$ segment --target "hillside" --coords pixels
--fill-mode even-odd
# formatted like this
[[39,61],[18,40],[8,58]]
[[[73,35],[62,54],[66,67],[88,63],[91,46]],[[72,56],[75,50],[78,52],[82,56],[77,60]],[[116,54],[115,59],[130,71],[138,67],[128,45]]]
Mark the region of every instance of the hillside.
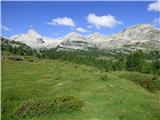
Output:
[[150,1],[146,1],[132,0],[132,2],[124,0],[119,1],[115,0],[111,0],[107,1],[103,0],[98,1],[72,0],[51,1],[37,0],[33,2],[27,0],[23,2],[18,1],[14,2],[10,1],[2,0],[1,4],[2,12],[1,34],[0,39],[1,48],[0,52],[1,56],[1,104],[0,102],[1,112],[0,116],[2,120],[160,120],[160,16],[160,0]]
[[[21,61],[3,60],[2,58],[2,120],[10,120],[14,119],[14,114],[17,108],[21,108],[23,102],[26,102],[31,100],[36,103],[39,99],[44,100],[49,98],[49,100],[64,96],[73,96],[83,102],[83,107],[79,110],[75,110],[71,112],[55,112],[51,114],[50,113],[38,114],[37,111],[40,111],[45,108],[37,106],[31,106],[32,114],[26,113],[26,116],[20,117],[21,120],[25,119],[26,120],[79,120],[160,120],[160,91],[151,91],[133,82],[134,79],[131,80],[128,75],[132,78],[147,80],[152,78],[154,75],[147,75],[142,73],[130,72],[110,72],[106,73],[96,68],[83,65],[80,65],[65,61],[59,60],[45,60],[47,59],[30,61],[26,60]],[[19,114],[22,115],[25,110],[24,108]],[[73,102],[68,103],[72,105]],[[63,102],[59,103],[60,106]],[[45,103],[46,105],[49,103]]]
[[33,49],[24,43],[23,43],[16,41],[12,41],[6,38],[1,37],[1,41],[0,39],[1,43],[1,50],[4,51],[8,51],[15,54],[24,55],[28,55],[32,56],[36,54],[37,54],[36,50]]

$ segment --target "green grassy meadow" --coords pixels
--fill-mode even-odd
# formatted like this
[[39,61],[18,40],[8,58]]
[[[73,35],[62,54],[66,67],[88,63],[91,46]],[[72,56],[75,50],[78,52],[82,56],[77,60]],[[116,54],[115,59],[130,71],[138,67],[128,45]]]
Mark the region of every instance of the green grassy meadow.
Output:
[[[142,77],[146,79],[150,79],[154,75],[146,75],[142,73],[127,72],[123,71],[111,72],[105,72],[101,71],[97,68],[76,64],[70,62],[59,60],[35,60],[31,62],[27,60],[21,61],[14,61],[4,59],[1,64],[2,66],[2,78],[1,82],[2,90],[2,100],[1,98],[2,106],[2,120],[14,120],[13,114],[16,109],[24,102],[30,100],[36,101],[38,99],[53,99],[57,97],[66,96],[73,96],[80,99],[84,103],[83,107],[79,110],[74,111],[70,112],[57,112],[50,114],[44,114],[32,116],[28,116],[19,119],[24,120],[160,120],[160,91],[150,91],[137,84],[130,79],[134,78],[139,79]],[[101,78],[107,73],[107,77],[105,80]],[[133,76],[131,78],[127,76],[128,74]]]

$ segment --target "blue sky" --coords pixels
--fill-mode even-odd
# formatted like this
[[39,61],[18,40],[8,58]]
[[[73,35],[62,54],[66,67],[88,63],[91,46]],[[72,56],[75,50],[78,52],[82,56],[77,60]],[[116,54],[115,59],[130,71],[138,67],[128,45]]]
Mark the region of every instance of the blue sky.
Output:
[[78,2],[56,2],[50,1],[42,2],[13,2],[2,2],[2,14],[1,12],[2,18],[2,36],[10,37],[10,36],[27,32],[29,28],[33,28],[42,35],[50,37],[55,38],[62,36],[70,32],[76,32],[82,34],[90,34],[95,32],[99,32],[106,35],[111,34],[122,31],[124,29],[129,26],[137,24],[147,23],[156,25],[158,27],[159,15],[160,12],[153,6],[149,9],[149,5],[153,3],[153,1],[142,1],[138,2],[134,1],[130,2],[119,2],[113,1],[107,2],[82,2],[84,1]]

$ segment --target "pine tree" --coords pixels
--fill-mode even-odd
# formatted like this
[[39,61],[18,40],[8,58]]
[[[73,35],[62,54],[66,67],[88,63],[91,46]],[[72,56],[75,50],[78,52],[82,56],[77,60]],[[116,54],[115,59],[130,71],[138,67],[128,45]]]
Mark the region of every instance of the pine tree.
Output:
[[160,75],[160,60],[157,59],[153,61],[152,64],[152,69],[154,73]]
[[137,52],[130,53],[127,58],[126,65],[127,70],[132,71],[141,71],[144,63],[145,62],[144,57],[144,55],[142,51],[135,51]]

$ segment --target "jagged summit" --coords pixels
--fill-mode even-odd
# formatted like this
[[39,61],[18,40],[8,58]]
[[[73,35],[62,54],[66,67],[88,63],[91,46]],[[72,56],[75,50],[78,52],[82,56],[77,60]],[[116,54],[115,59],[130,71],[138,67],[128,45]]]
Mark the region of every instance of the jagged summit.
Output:
[[150,30],[157,29],[152,26],[153,25],[147,24],[136,24],[138,25],[131,26],[122,31],[122,33],[127,31],[131,32],[132,29],[132,31],[143,30],[141,32],[144,30]]
[[89,47],[95,47],[95,46],[101,49],[111,49],[122,48],[125,46],[129,45],[133,45],[134,48],[138,47],[137,46],[142,48],[145,46],[147,50],[148,46],[149,46],[160,49],[159,48],[160,44],[160,30],[156,28],[149,24],[139,24],[137,25],[131,26],[127,28],[121,32],[118,33],[113,35],[107,36],[97,32],[89,35],[82,35],[75,32],[71,32],[66,35],[62,37],[57,39],[53,39],[46,37],[41,36],[38,32],[33,29],[29,29],[27,33],[18,35],[12,37],[12,40],[18,41],[26,44],[33,48],[40,48],[45,47],[49,48],[59,46],[63,49],[63,48],[78,49],[86,49]]
[[88,40],[95,41],[99,42],[107,40],[107,36],[104,35],[100,33],[96,32],[95,33],[88,35],[87,38]]
[[127,40],[131,40],[133,43],[136,39],[136,41],[138,40],[142,42],[150,40],[158,40],[160,37],[160,31],[151,25],[149,24],[140,24],[138,25],[132,26],[127,28],[123,31],[122,32],[117,34],[116,37],[118,39]]
[[29,29],[28,32],[29,33],[36,33],[37,35],[37,31],[36,31],[32,28],[33,29]]
[[146,24],[148,23],[144,24],[137,24],[127,28],[144,28],[142,29],[147,28],[155,28],[150,24]]
[[97,36],[103,36],[101,33],[97,32],[94,33],[90,35]]
[[78,36],[82,36],[82,35],[75,32],[71,32],[67,34],[66,37],[71,37]]
[[33,29],[29,29],[27,33],[28,34],[32,36],[41,37],[41,36],[38,32]]
[[86,41],[86,38],[80,34],[79,34],[75,32],[71,32],[69,33],[62,38],[61,41],[63,43],[65,43],[71,41]]
[[89,37],[104,37],[104,35],[98,32],[96,32],[94,33],[87,36]]
[[52,39],[45,37],[41,36],[38,32],[33,29],[29,29],[27,33],[14,36],[11,37],[12,40],[17,41],[24,43],[33,48],[37,48],[50,47],[55,47],[56,43],[57,42]]

